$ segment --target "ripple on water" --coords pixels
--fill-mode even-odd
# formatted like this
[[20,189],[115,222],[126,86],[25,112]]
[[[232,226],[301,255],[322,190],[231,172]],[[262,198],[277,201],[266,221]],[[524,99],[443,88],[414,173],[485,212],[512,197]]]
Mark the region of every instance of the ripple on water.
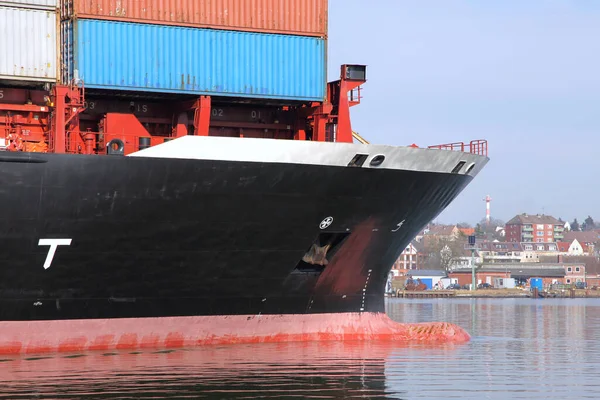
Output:
[[434,345],[387,343],[333,342],[214,346],[164,351],[92,352],[51,356],[2,357],[0,399],[63,398],[103,399],[108,398],[198,398],[222,399],[289,398],[338,399],[356,398],[529,399],[600,398],[600,302],[577,299],[556,299],[540,301],[528,299],[465,299],[421,300],[393,299],[386,302],[388,314],[399,322],[447,321],[460,325],[472,334],[471,342],[460,345],[445,344]]

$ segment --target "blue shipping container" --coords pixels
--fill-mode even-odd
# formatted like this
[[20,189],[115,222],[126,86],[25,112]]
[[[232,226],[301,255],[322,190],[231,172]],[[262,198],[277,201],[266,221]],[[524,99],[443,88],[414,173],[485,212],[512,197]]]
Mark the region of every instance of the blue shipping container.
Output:
[[531,289],[536,288],[538,288],[538,290],[543,290],[543,282],[542,278],[530,278],[530,285]]
[[63,21],[62,32],[62,76],[64,83],[78,77],[83,80],[86,87],[119,90],[129,90],[263,98],[320,101],[325,98],[326,78],[325,40],[321,38],[179,27],[94,20]]

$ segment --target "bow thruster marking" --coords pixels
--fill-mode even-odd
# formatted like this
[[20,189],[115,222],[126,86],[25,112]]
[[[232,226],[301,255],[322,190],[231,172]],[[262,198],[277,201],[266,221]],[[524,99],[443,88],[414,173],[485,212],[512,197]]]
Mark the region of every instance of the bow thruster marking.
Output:
[[390,231],[392,232],[396,232],[401,228],[405,221],[406,220],[402,220],[401,222],[397,224],[397,228]]
[[322,220],[319,225],[320,229],[325,229],[331,225],[333,221],[333,217],[329,216]]

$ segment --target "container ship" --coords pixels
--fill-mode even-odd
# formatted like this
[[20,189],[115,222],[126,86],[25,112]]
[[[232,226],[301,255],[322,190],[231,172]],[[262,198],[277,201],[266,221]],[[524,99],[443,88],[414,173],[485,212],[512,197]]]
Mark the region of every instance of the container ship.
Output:
[[0,5],[0,35],[3,45],[0,60],[0,202],[0,353],[30,353],[100,349],[175,347],[201,344],[325,339],[468,340],[468,334],[454,324],[396,324],[385,316],[384,288],[392,264],[417,232],[449,205],[487,163],[487,140],[477,140],[425,147],[372,145],[351,129],[350,108],[362,102],[361,88],[367,79],[365,65],[341,65],[339,79],[327,83],[326,60],[328,4],[326,0],[225,0],[164,2],[156,0],[3,0]]

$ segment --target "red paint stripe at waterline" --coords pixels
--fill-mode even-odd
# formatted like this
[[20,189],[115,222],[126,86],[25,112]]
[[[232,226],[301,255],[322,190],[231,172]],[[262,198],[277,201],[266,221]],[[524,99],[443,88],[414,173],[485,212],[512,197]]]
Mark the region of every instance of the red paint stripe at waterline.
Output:
[[21,321],[7,321],[0,323],[0,354],[27,354],[61,352],[74,352],[92,350],[149,349],[174,348],[220,344],[300,342],[313,341],[356,341],[373,340],[411,342],[441,342],[460,343],[469,341],[470,335],[455,324],[442,323],[398,324],[382,313],[339,313],[341,314],[222,316],[105,319],[85,320]]

